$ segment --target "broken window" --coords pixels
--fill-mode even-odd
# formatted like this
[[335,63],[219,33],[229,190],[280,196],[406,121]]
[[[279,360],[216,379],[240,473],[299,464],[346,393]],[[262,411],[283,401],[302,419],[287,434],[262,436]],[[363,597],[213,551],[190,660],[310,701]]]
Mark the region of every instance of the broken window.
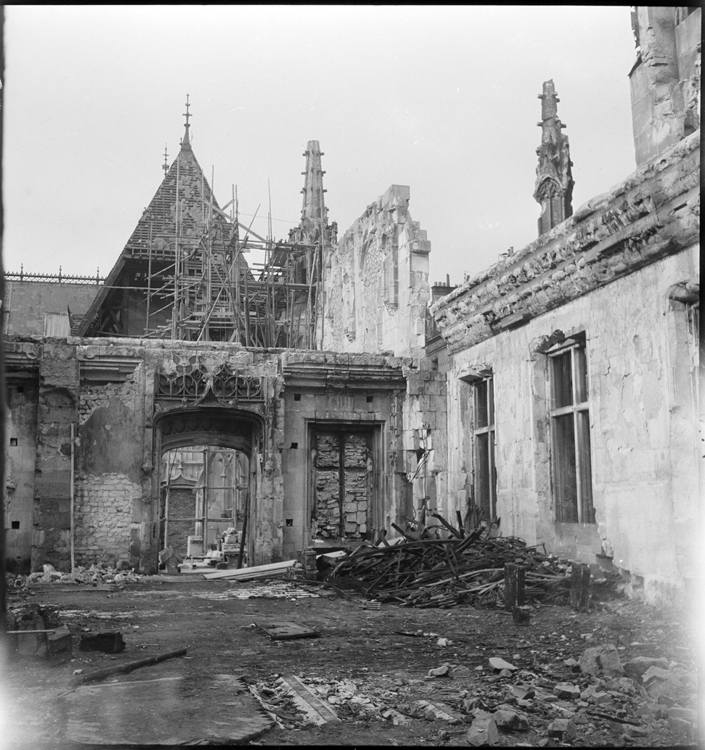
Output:
[[494,392],[493,375],[489,376],[473,382],[475,418],[474,431],[475,461],[475,493],[483,517],[493,520],[496,516],[496,483],[497,479],[495,463],[495,428],[494,405]]
[[595,523],[595,516],[592,500],[591,460],[588,393],[589,388],[584,337],[576,336],[554,346],[547,352],[550,358],[552,467],[553,473],[553,490],[557,521],[572,523]]

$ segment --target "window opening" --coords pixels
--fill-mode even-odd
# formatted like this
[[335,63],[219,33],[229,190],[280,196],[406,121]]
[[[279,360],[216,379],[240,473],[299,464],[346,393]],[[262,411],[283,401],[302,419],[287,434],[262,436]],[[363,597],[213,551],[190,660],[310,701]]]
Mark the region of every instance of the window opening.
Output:
[[473,382],[475,414],[474,433],[475,457],[475,493],[483,517],[491,520],[496,517],[496,488],[497,478],[495,460],[495,428],[494,405],[494,386],[493,375]]
[[551,408],[550,413],[552,448],[553,489],[557,521],[572,523],[595,523],[595,515],[592,499],[591,456],[589,417],[587,360],[584,342],[577,339],[569,339],[550,352]]

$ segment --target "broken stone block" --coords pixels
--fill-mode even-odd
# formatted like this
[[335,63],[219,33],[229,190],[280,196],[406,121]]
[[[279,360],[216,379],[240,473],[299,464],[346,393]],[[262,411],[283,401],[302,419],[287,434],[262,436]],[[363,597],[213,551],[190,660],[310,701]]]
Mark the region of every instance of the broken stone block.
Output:
[[646,727],[637,726],[628,724],[624,726],[624,732],[627,736],[632,737],[646,737],[649,733]]
[[463,699],[462,705],[464,710],[469,713],[477,709],[481,709],[483,704],[481,699],[477,697]]
[[54,633],[49,634],[47,640],[47,646],[49,657],[60,655],[70,657],[72,652],[72,641],[71,632],[65,624],[55,629]]
[[510,663],[499,657],[491,657],[489,660],[490,664],[494,670],[499,671],[504,670],[508,670],[512,671],[518,668]]
[[499,709],[494,712],[494,718],[498,729],[506,731],[524,731],[528,729],[528,720],[522,715],[512,710],[504,709]]
[[485,711],[478,710],[475,714],[475,717],[467,733],[467,739],[469,744],[476,747],[497,745],[499,738],[499,734],[496,722],[492,714]]
[[640,656],[630,660],[623,665],[625,673],[628,677],[639,678],[652,666],[659,667],[663,669],[668,669],[668,661],[664,658],[657,658]]
[[684,719],[675,717],[668,717],[668,723],[673,733],[679,736],[684,736],[690,740],[694,739],[694,728],[692,723]]
[[667,714],[668,718],[678,718],[693,723],[697,723],[697,712],[691,709],[675,706],[667,709]]
[[576,735],[577,728],[575,722],[572,718],[558,718],[551,722],[548,727],[548,731],[549,737],[556,737],[564,741],[573,739]]
[[449,664],[445,664],[440,667],[430,669],[428,675],[426,675],[430,678],[439,677],[451,677],[451,670]]
[[571,700],[578,699],[581,695],[580,688],[570,683],[559,683],[554,688],[553,693],[559,698]]
[[116,631],[111,631],[94,634],[81,636],[79,647],[79,651],[100,651],[106,653],[119,653],[125,649],[125,644],[122,634]]
[[586,649],[581,656],[579,662],[581,671],[596,677],[603,674],[607,676],[622,676],[624,673],[617,648],[612,644],[604,644],[606,645]]
[[456,714],[454,710],[446,704],[438,701],[431,702],[423,700],[419,700],[415,702],[420,708],[423,715],[432,720],[438,720],[447,722],[451,724],[458,724],[462,722],[462,717]]
[[671,680],[671,672],[666,668],[652,665],[648,667],[646,671],[642,675],[642,680],[645,685],[647,685],[655,680]]
[[535,697],[535,691],[533,688],[519,685],[513,685],[508,687],[508,690],[512,696],[518,700],[529,700]]
[[467,667],[462,665],[453,669],[453,678],[458,679],[466,679],[472,677],[472,671]]

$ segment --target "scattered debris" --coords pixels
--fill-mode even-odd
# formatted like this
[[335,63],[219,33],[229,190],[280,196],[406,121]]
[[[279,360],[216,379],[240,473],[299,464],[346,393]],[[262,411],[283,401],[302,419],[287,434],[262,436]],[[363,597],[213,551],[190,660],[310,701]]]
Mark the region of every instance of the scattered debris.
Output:
[[16,576],[14,582],[20,581],[24,584],[49,583],[74,584],[94,584],[92,585],[111,583],[117,584],[136,583],[143,582],[150,577],[135,573],[126,563],[118,563],[118,567],[113,567],[106,564],[92,565],[88,568],[78,565],[72,573],[61,572],[56,570],[53,566],[47,564],[43,565],[43,572],[35,572],[26,577]]
[[284,688],[289,690],[294,703],[303,710],[307,720],[311,723],[318,725],[322,725],[329,722],[336,722],[340,720],[333,710],[325,704],[296,676],[291,675],[289,676],[280,678],[279,682]]

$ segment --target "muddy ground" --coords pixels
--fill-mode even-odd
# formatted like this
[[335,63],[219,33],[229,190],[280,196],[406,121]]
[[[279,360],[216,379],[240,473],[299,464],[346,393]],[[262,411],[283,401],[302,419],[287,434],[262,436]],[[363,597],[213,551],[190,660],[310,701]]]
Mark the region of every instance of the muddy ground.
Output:
[[[686,615],[674,609],[658,609],[616,598],[578,615],[565,606],[535,606],[528,626],[514,625],[511,615],[500,608],[413,609],[383,603],[379,610],[368,609],[361,595],[344,598],[321,586],[275,581],[246,583],[157,576],[110,590],[57,583],[30,586],[31,594],[10,595],[9,609],[35,602],[55,614],[72,631],[73,659],[58,663],[33,659],[11,659],[3,684],[7,729],[3,739],[9,748],[76,747],[67,741],[66,703],[62,699],[79,669],[83,674],[187,646],[187,655],[102,680],[119,682],[181,676],[192,686],[189,702],[214,707],[220,698],[212,688],[199,690],[215,673],[236,675],[264,700],[272,727],[247,741],[254,745],[367,745],[466,746],[474,712],[508,704],[526,718],[529,727],[517,731],[499,730],[498,746],[575,746],[598,747],[696,745],[692,724],[667,717],[668,707],[697,708],[696,668]],[[587,647],[615,644],[622,664],[638,656],[664,657],[678,677],[671,693],[659,703],[637,680],[616,680],[581,673],[570,660],[578,660]],[[296,675],[341,719],[318,726],[307,722],[299,707],[282,690],[278,678]],[[78,651],[80,635],[119,629],[127,645],[116,655]],[[318,631],[320,637],[275,642],[253,624],[263,625],[290,620]],[[557,697],[555,685],[567,682],[583,690],[591,685],[610,697],[602,704]],[[576,735],[548,736],[553,720],[572,718]],[[498,656],[517,668],[499,675],[488,661]],[[508,689],[521,685],[533,691],[519,705]],[[226,717],[229,707],[217,708]]]

